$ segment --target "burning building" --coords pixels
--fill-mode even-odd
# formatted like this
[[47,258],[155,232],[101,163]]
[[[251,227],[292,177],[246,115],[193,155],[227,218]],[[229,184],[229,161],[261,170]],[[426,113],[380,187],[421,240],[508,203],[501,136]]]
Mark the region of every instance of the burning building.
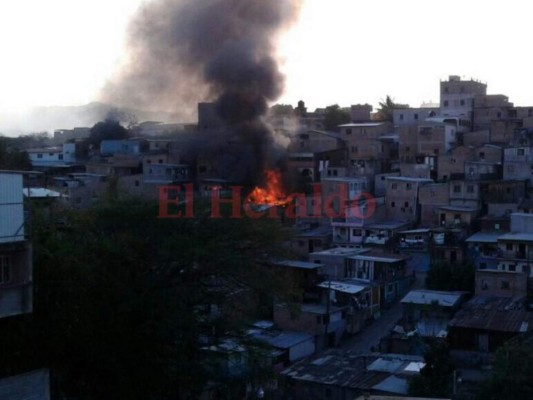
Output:
[[103,93],[104,100],[127,106],[166,109],[186,115],[194,105],[200,102],[198,135],[190,144],[190,152],[198,158],[197,172],[201,177],[225,179],[251,187],[262,182],[266,170],[276,166],[283,153],[283,145],[265,121],[268,103],[277,99],[282,92],[284,79],[279,70],[275,48],[277,37],[296,17],[301,0],[156,0],[145,5],[131,26],[129,46],[130,57],[123,69],[107,86]]

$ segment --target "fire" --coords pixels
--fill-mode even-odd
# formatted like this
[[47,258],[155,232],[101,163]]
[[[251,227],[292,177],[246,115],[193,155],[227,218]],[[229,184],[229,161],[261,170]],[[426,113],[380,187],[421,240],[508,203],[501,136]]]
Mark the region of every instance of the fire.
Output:
[[262,188],[256,186],[247,198],[248,202],[255,204],[278,206],[286,205],[292,200],[291,196],[287,196],[282,189],[281,174],[279,170],[268,170],[265,172],[266,180],[266,187]]

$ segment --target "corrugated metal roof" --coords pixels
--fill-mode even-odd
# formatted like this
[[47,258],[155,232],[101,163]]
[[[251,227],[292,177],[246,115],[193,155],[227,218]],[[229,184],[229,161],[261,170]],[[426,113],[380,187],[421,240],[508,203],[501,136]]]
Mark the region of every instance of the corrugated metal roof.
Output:
[[274,262],[275,265],[288,267],[292,268],[307,269],[317,269],[321,267],[322,265],[320,264],[308,262],[293,260],[281,260],[283,261],[278,261]]
[[327,281],[319,284],[318,287],[329,289],[345,293],[352,294],[356,294],[361,292],[367,288],[367,287],[363,285],[359,285],[345,282],[337,281]]
[[511,332],[517,333],[528,331],[533,319],[532,313],[528,312],[524,309],[524,299],[481,296],[476,296],[465,304],[456,314],[454,318],[450,321],[449,326],[459,328],[464,328],[490,331]]
[[411,290],[401,301],[401,303],[408,304],[428,305],[436,303],[440,306],[445,307],[453,307],[458,304],[464,294],[460,292],[434,291],[432,290]]
[[15,376],[4,378],[0,380],[0,399],[5,400],[50,400],[49,375],[49,370],[43,369]]
[[390,393],[401,394],[408,394],[408,383],[407,379],[397,377],[393,375],[388,377],[381,382],[377,384],[372,387],[373,389]]
[[499,237],[503,235],[505,233],[501,232],[478,232],[466,239],[466,242],[477,243],[497,243]]

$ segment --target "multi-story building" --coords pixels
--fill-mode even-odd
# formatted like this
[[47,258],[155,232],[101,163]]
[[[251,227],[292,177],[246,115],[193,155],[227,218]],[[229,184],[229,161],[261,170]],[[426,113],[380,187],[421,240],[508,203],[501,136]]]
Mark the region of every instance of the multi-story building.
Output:
[[475,102],[475,97],[481,95],[486,95],[487,85],[478,81],[470,80],[462,80],[460,76],[451,75],[447,81],[440,81],[440,112],[442,116],[448,117],[460,117],[472,122]]
[[25,216],[23,200],[23,174],[1,170],[0,175],[0,296],[0,318],[8,317],[32,312],[32,250],[25,224]]
[[419,190],[422,186],[434,182],[430,179],[402,177],[387,177],[387,189],[386,194],[387,214],[387,218],[394,220],[410,221],[414,222],[419,220],[420,213],[419,194]]

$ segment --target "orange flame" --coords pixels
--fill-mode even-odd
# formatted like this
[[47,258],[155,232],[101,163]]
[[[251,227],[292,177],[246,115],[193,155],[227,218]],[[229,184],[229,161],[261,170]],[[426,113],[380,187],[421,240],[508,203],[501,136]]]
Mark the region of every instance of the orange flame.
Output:
[[254,204],[269,205],[276,206],[285,205],[292,200],[291,196],[287,196],[282,189],[281,174],[279,170],[268,170],[265,172],[266,180],[266,187],[263,188],[257,187],[249,194],[247,201]]

